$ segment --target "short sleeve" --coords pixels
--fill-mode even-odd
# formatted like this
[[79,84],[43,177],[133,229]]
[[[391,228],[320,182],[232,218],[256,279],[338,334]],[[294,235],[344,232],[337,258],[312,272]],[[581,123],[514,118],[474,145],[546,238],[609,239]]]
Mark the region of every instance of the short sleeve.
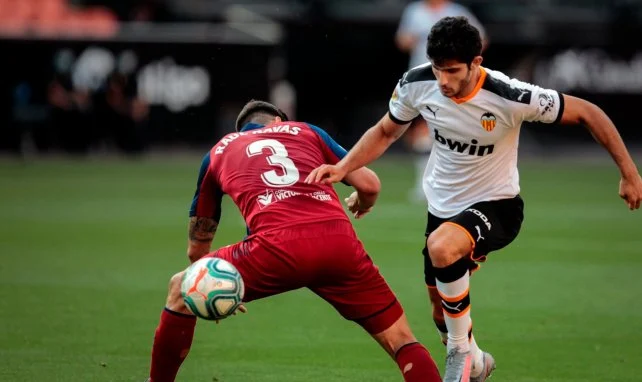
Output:
[[344,148],[340,145],[324,130],[317,126],[310,124],[306,124],[321,138],[322,144],[322,149],[326,162],[330,164],[335,164],[344,157],[346,156],[347,152]]
[[532,85],[532,93],[530,101],[527,108],[524,111],[523,120],[530,122],[555,123],[560,122],[564,109],[564,99],[562,94],[554,90],[546,89]]
[[223,193],[214,176],[210,164],[210,154],[208,153],[203,158],[199,172],[196,188],[189,212],[189,217],[207,217],[212,218],[218,222],[221,215],[221,204]]
[[404,80],[408,73],[406,72],[395,88],[389,102],[389,111],[390,117],[395,123],[402,124],[408,123],[414,119],[419,115],[419,111],[413,106],[412,97],[412,90],[410,85]]

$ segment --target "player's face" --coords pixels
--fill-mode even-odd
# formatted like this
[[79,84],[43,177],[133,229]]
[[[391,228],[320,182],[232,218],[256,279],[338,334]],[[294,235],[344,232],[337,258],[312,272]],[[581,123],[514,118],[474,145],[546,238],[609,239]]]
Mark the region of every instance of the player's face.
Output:
[[472,79],[472,70],[466,63],[462,63],[455,60],[447,60],[449,61],[442,62],[441,65],[436,65],[433,61],[432,65],[432,69],[438,81],[440,90],[443,95],[447,97],[457,97],[465,89]]

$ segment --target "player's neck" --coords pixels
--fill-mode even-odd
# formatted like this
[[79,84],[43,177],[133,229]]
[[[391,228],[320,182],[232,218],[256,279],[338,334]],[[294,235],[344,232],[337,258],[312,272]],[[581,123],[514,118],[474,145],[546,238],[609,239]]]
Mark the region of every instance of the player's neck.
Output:
[[476,89],[481,78],[482,74],[481,70],[479,66],[474,66],[472,69],[471,79],[465,87],[453,98],[460,99],[466,99],[472,96]]

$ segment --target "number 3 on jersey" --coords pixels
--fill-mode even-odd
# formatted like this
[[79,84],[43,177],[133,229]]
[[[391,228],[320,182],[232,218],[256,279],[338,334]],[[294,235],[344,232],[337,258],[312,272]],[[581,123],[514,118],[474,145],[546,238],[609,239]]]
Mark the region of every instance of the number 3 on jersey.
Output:
[[282,168],[283,175],[279,175],[274,169],[260,174],[264,183],[272,187],[283,187],[295,184],[299,179],[299,171],[292,160],[288,156],[287,148],[280,142],[273,139],[264,139],[252,143],[247,146],[246,152],[249,157],[262,154],[265,148],[269,149],[273,154],[265,158],[271,166]]

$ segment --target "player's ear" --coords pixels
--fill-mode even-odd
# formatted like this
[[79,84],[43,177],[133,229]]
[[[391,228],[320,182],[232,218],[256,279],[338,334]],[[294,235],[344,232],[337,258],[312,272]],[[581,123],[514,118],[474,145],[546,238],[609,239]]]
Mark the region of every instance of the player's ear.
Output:
[[483,57],[481,56],[477,56],[473,59],[472,64],[476,66],[480,66],[483,60]]
[[279,116],[275,116],[274,121],[275,123],[279,123],[283,121],[282,120]]

